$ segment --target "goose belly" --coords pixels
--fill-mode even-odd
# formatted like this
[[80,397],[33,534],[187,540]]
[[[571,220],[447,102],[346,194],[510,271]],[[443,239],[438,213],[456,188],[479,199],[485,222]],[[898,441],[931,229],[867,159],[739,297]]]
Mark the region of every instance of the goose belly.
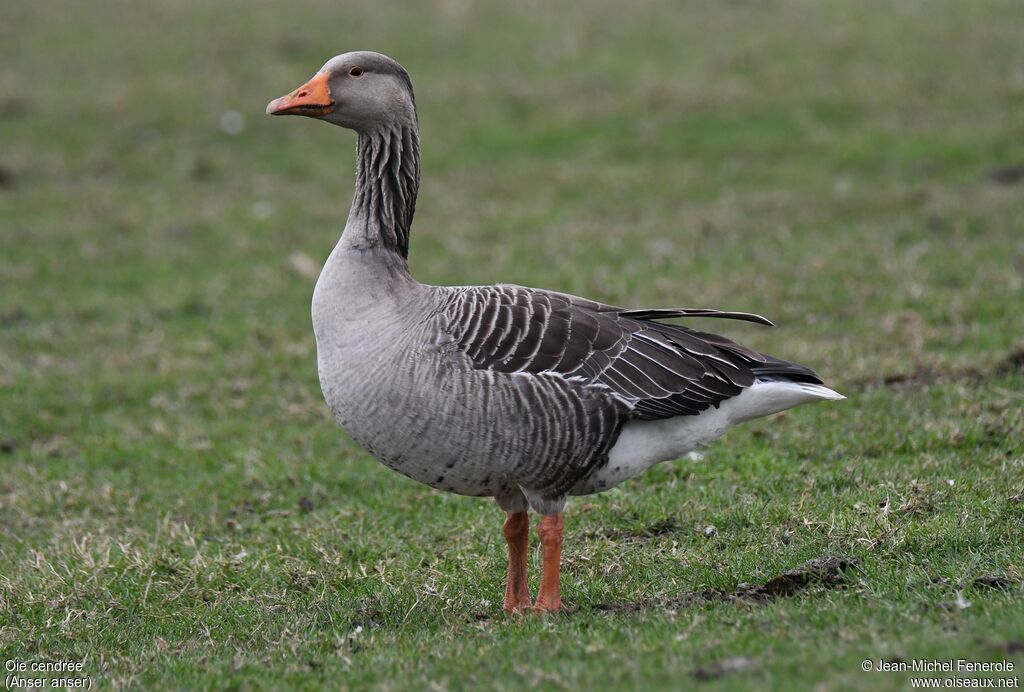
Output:
[[502,487],[501,461],[484,452],[465,428],[446,408],[429,396],[418,396],[408,391],[400,391],[383,387],[378,381],[370,391],[363,387],[337,387],[324,383],[324,395],[335,418],[356,443],[387,467],[417,481],[439,489],[466,495],[491,495]]
[[730,425],[728,412],[719,407],[706,410],[695,416],[684,416],[661,420],[636,420],[627,422],[609,453],[608,463],[574,488],[571,495],[585,495],[604,491],[614,487],[661,462],[678,458],[719,438]]
[[516,422],[516,412],[505,406],[501,396],[490,396],[484,406],[474,392],[487,386],[486,382],[475,382],[476,373],[466,374],[452,370],[436,360],[427,358],[410,367],[408,359],[404,359],[405,367],[385,363],[383,358],[361,360],[362,366],[338,367],[339,357],[332,357],[328,367],[321,366],[321,384],[325,398],[336,420],[357,443],[387,467],[417,481],[438,489],[470,496],[492,496],[514,493],[525,460],[530,458],[530,443]]
[[508,477],[507,468],[500,460],[484,453],[475,453],[469,439],[459,443],[450,435],[436,435],[437,425],[422,428],[410,427],[417,433],[408,435],[398,435],[392,430],[383,430],[351,420],[341,422],[342,426],[356,442],[385,466],[411,479],[437,489],[469,496],[490,496],[508,493],[515,485]]

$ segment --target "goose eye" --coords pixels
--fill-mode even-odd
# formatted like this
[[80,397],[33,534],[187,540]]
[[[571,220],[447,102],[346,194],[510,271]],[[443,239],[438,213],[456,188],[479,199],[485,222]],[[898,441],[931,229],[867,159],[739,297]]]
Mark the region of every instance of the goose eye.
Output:
[[357,66],[350,68],[348,74],[353,77],[360,77],[363,73],[363,68]]

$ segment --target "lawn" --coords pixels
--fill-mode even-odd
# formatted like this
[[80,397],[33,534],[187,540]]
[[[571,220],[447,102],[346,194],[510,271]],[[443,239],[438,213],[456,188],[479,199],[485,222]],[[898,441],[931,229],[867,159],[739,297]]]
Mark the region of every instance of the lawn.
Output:
[[[0,660],[81,662],[95,687],[271,689],[656,688],[909,689],[910,674],[861,671],[862,660],[962,659],[1024,663],[1024,9],[1018,0],[799,0],[561,4],[485,2],[169,2],[4,0],[0,19]],[[570,501],[567,516],[562,615],[509,619],[500,611],[505,565],[502,514],[492,502],[438,493],[392,473],[355,446],[332,420],[319,392],[308,306],[317,272],[342,229],[351,194],[354,136],[318,122],[264,117],[266,101],[298,86],[334,53],[375,49],[398,58],[414,76],[423,140],[424,176],[411,245],[411,269],[421,281],[446,284],[510,282],[562,290],[633,307],[704,306],[764,313],[779,327],[697,322],[767,352],[811,365],[849,400],[799,409],[740,427],[696,458],[665,464],[609,493]]]

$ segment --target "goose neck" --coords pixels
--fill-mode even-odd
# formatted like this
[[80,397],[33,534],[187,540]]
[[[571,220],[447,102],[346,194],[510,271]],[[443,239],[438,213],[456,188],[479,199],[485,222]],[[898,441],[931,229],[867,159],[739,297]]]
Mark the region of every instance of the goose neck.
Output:
[[354,198],[342,242],[353,250],[381,249],[407,259],[410,228],[414,214],[420,179],[420,151],[417,124],[413,123],[395,123],[370,131],[359,133],[357,144],[357,163]]

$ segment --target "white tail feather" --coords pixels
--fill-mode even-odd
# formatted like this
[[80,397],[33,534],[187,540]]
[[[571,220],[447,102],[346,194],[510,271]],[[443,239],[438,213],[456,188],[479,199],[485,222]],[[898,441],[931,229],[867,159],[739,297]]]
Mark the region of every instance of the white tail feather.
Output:
[[815,384],[781,381],[759,381],[739,395],[723,404],[723,408],[728,408],[729,418],[733,424],[759,417],[770,415],[809,402],[825,400],[844,400],[844,396],[822,385]]

